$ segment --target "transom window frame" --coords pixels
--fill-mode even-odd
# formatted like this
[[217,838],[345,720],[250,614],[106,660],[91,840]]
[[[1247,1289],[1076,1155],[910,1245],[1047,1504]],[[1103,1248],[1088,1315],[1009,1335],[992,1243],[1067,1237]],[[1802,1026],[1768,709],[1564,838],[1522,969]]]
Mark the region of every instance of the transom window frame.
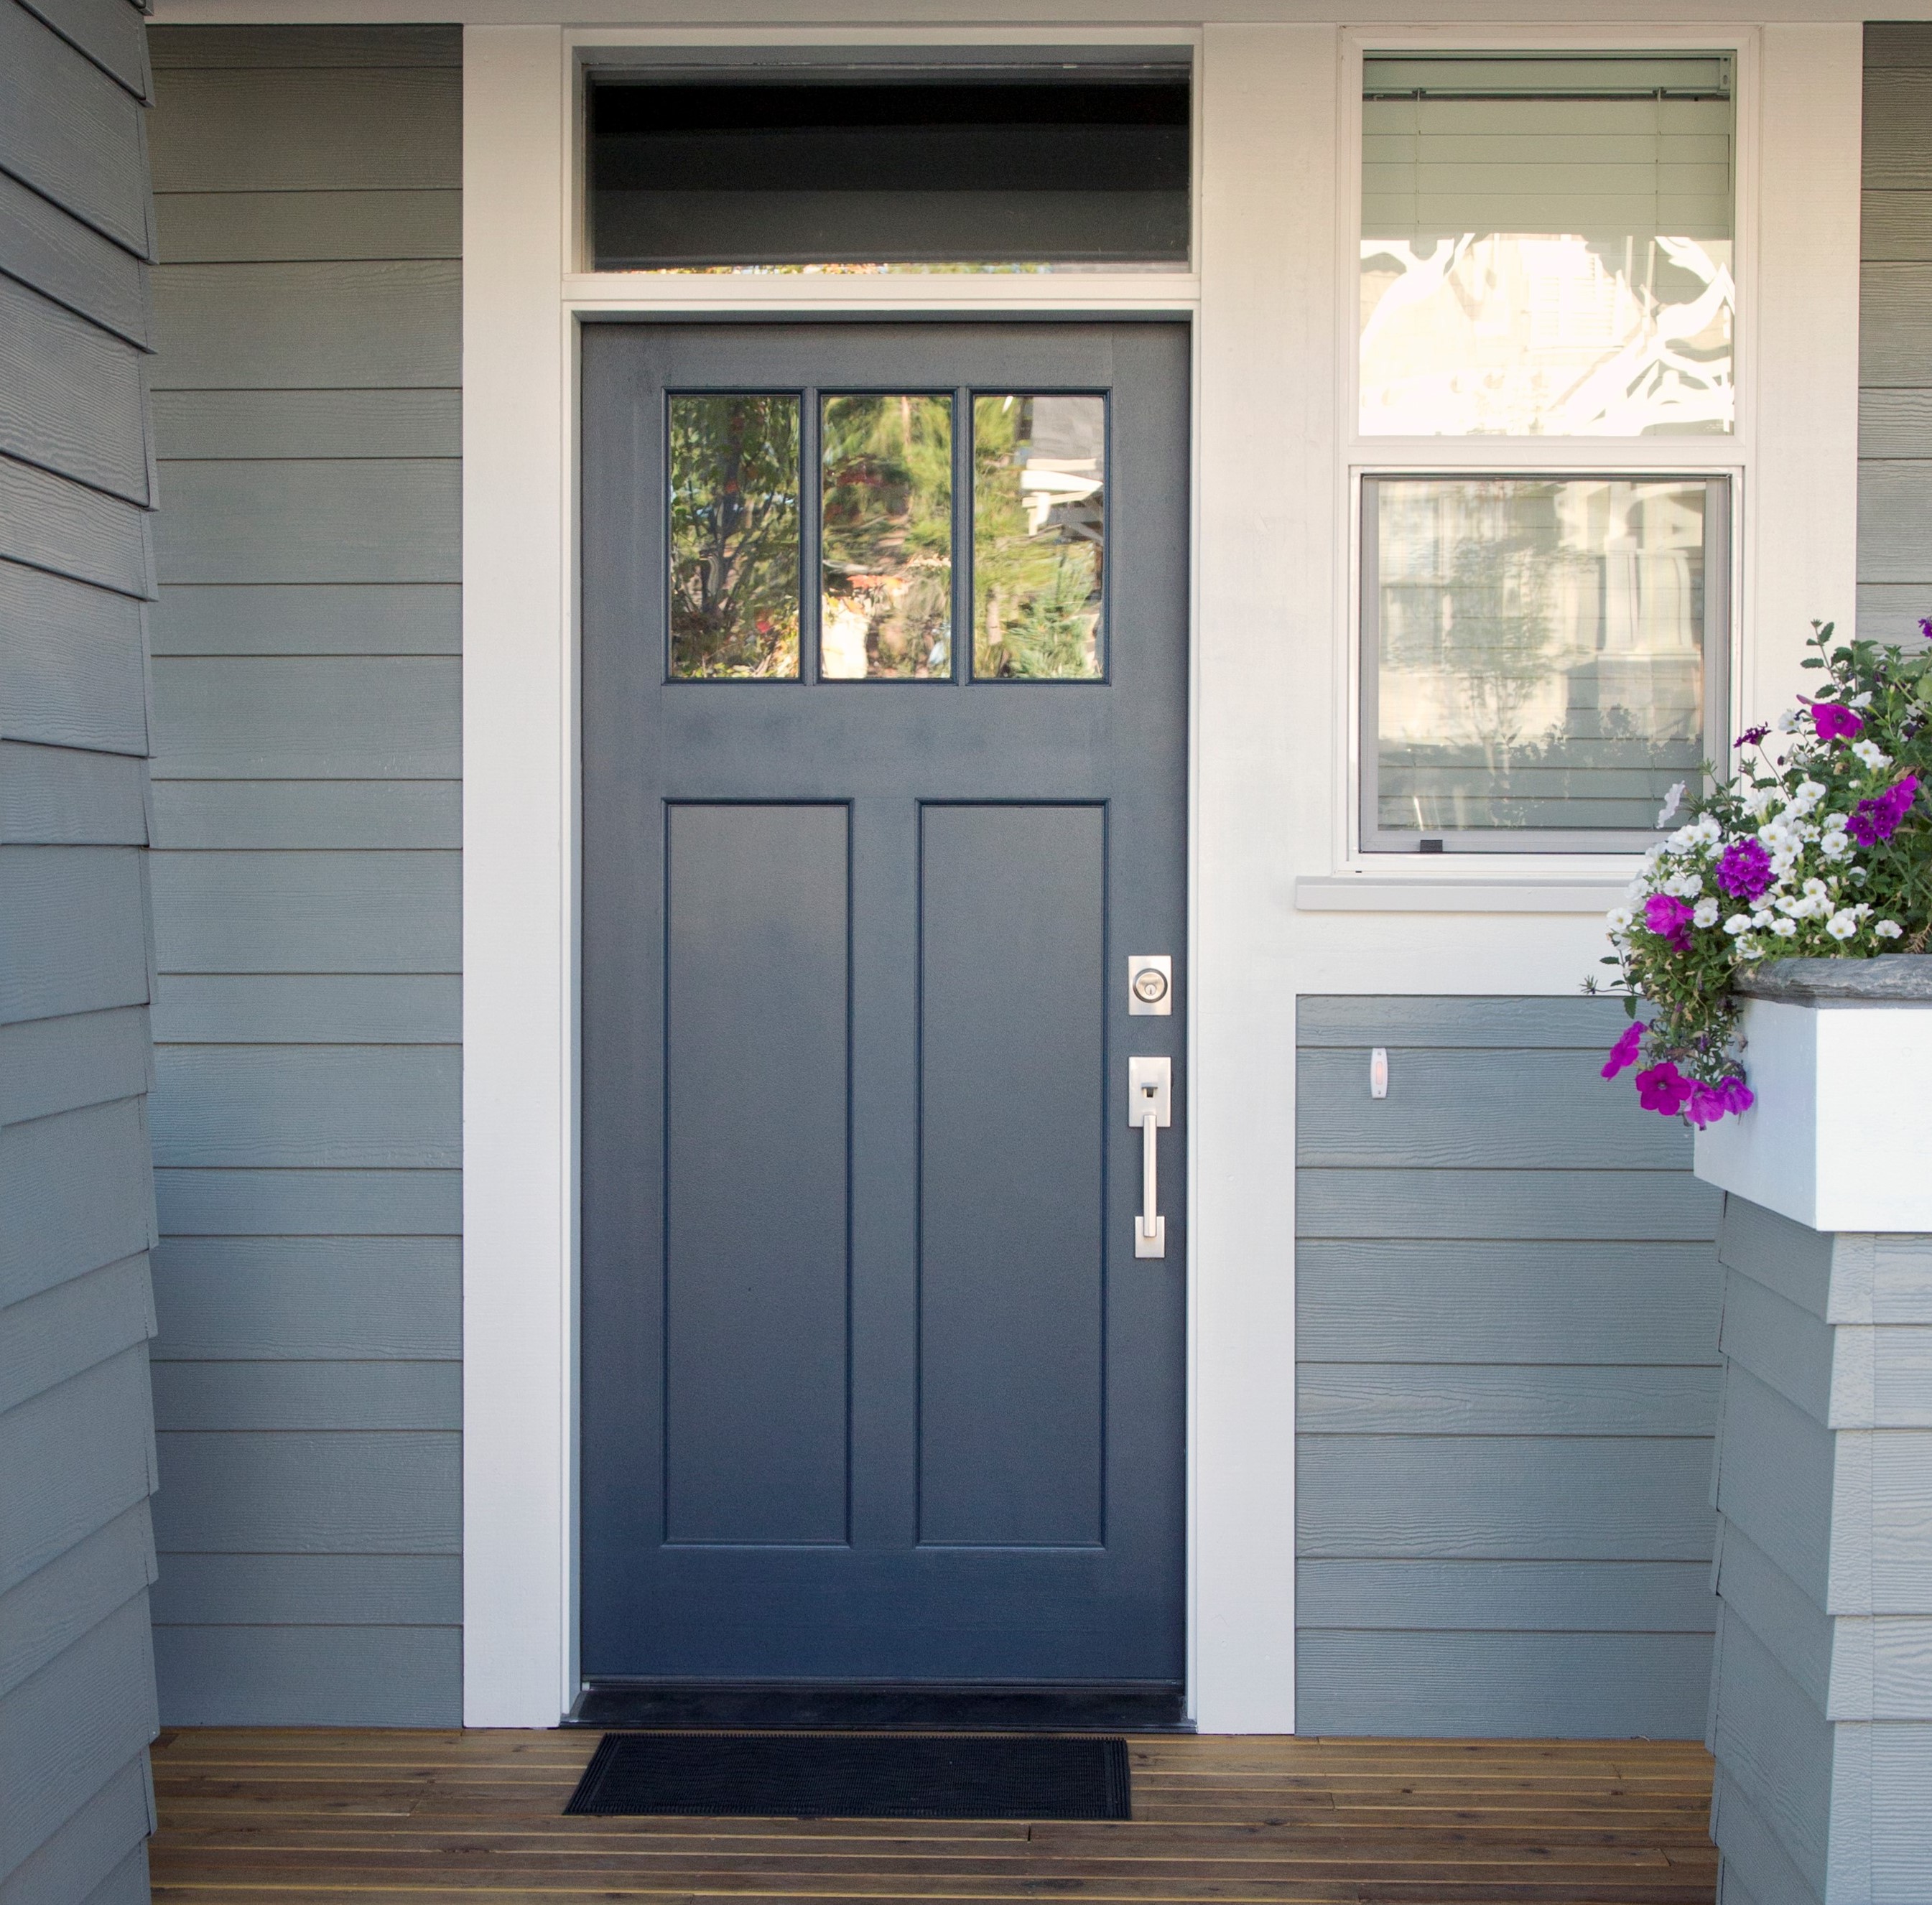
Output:
[[[1347,691],[1337,696],[1334,755],[1346,777],[1334,789],[1334,862],[1340,871],[1430,882],[1494,880],[1500,873],[1534,880],[1601,879],[1634,871],[1649,836],[1529,829],[1490,840],[1448,834],[1442,851],[1421,849],[1420,834],[1384,844],[1369,823],[1374,777],[1364,707],[1373,705],[1365,637],[1364,480],[1469,477],[1676,478],[1726,481],[1730,505],[1724,546],[1724,625],[1706,657],[1706,733],[1722,745],[1712,756],[1720,763],[1738,726],[1746,547],[1751,537],[1757,421],[1758,33],[1754,28],[1638,25],[1589,27],[1553,25],[1508,30],[1344,28],[1338,75],[1337,125],[1336,440],[1342,448],[1337,478],[1348,505],[1337,512],[1335,678]],[[1737,398],[1734,428],[1728,436],[1367,436],[1360,429],[1360,265],[1364,58],[1370,52],[1702,51],[1731,55],[1734,101],[1733,375]]]

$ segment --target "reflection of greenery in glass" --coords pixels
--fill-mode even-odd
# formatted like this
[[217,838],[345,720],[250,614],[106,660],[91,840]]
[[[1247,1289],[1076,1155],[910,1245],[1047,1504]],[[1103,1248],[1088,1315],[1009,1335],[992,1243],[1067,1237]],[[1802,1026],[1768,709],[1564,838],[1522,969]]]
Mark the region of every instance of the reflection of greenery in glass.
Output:
[[798,672],[800,405],[791,396],[676,395],[670,400],[671,673],[676,677],[795,678]]
[[1668,785],[1695,774],[1703,752],[1704,487],[1701,481],[1506,479],[1384,481],[1377,484],[1378,819],[1384,828],[1430,831],[1508,828],[1648,829]]
[[974,404],[974,674],[978,678],[1090,678],[1100,675],[1105,529],[1105,399],[1100,397],[1030,397],[1014,395],[976,396]]
[[828,678],[950,676],[952,403],[946,396],[830,396],[822,400],[822,509],[820,674]]

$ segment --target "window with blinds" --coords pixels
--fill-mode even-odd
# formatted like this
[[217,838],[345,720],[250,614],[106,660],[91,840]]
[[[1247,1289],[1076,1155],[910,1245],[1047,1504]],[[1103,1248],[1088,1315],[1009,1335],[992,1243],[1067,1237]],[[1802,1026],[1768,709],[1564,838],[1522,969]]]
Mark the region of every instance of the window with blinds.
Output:
[[1414,436],[1502,433],[1618,436],[1730,432],[1733,424],[1733,115],[1731,56],[1717,54],[1404,53],[1365,58],[1360,246],[1360,425],[1364,433]]

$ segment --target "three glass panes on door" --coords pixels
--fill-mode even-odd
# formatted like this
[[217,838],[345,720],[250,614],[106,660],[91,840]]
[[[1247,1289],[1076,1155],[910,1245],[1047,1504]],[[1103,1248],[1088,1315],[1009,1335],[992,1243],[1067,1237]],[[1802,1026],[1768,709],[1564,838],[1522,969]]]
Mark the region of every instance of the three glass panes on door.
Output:
[[669,398],[670,657],[671,678],[850,681],[1097,680],[1105,674],[1106,410],[1102,395],[1012,392],[674,393]]

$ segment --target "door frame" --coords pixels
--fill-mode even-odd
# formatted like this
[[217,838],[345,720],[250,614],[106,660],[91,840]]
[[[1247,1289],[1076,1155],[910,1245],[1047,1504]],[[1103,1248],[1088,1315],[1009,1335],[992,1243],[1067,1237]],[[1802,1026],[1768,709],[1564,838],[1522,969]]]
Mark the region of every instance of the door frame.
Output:
[[[1078,280],[714,280],[699,297],[689,283],[573,271],[577,188],[571,160],[585,56],[621,49],[742,43],[1164,42],[1192,49],[1196,109],[1197,259],[1211,214],[1204,94],[1252,80],[1255,53],[1230,36],[1210,70],[1200,31],[571,32],[544,26],[465,29],[464,172],[465,1720],[472,1725],[554,1724],[579,1686],[577,1643],[578,875],[576,364],[580,327],[589,318],[694,315],[824,318],[866,312],[998,317],[1155,315],[1190,322],[1195,345],[1190,413],[1190,1128],[1208,1141],[1239,1128],[1264,1153],[1285,1156],[1292,1142],[1292,1098],[1258,1118],[1245,1082],[1213,1065],[1202,1000],[1233,942],[1203,918],[1201,903],[1202,275],[1196,273]],[[1204,1182],[1198,1143],[1190,1158],[1189,1208],[1197,1213],[1189,1266],[1188,1710],[1202,1725],[1286,1731],[1292,1725],[1292,1259],[1243,1251],[1239,1233],[1280,1236],[1286,1186],[1271,1173],[1259,1200],[1273,1212],[1244,1221],[1225,1167]],[[1318,55],[1294,75],[1329,122],[1332,34],[1275,31],[1264,47],[1266,68],[1278,85],[1292,70],[1296,42]],[[1249,1271],[1220,1273],[1222,1325],[1204,1342],[1198,1289],[1204,1250]],[[1197,1377],[1204,1361],[1219,1406],[1204,1412]],[[1266,286],[1246,298],[1250,322],[1264,318]]]

